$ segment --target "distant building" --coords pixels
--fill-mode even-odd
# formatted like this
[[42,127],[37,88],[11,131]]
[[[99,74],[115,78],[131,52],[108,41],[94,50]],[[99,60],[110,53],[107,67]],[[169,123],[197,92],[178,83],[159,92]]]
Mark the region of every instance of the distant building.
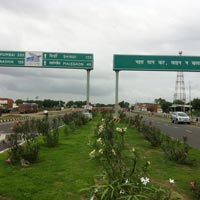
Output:
[[174,105],[170,106],[170,111],[173,112],[177,111],[188,112],[192,109],[192,106],[188,105],[176,104],[172,104]]

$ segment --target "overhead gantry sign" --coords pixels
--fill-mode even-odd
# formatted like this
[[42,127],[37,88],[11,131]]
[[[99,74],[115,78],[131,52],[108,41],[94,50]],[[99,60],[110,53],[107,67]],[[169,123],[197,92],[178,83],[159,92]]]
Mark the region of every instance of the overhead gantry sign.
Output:
[[73,69],[83,69],[87,70],[87,104],[89,104],[89,89],[90,75],[90,71],[93,70],[93,54],[71,53],[62,53],[50,52],[24,51],[0,51],[0,66],[5,67],[22,67],[43,68],[52,68]]
[[119,71],[126,71],[124,70],[133,71],[184,71],[193,72],[200,71],[200,57],[194,56],[180,56],[182,55],[176,56],[155,55],[114,55],[113,65],[113,69],[116,73],[116,79],[115,100],[115,104],[119,103],[118,102],[118,95],[119,75]]

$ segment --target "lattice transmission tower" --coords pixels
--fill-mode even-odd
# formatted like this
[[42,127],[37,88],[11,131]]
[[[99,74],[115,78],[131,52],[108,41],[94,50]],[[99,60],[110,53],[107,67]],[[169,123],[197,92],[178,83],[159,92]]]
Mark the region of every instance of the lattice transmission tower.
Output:
[[[176,83],[175,88],[174,101],[179,100],[184,101],[182,102],[186,103],[186,96],[185,89],[184,76],[183,72],[179,71],[181,72],[177,72]],[[182,51],[180,51],[179,53],[180,57],[182,55]]]
[[186,98],[185,87],[184,80],[184,76],[183,72],[177,72],[176,83],[175,88],[174,101],[179,100],[184,101],[182,102],[186,103]]

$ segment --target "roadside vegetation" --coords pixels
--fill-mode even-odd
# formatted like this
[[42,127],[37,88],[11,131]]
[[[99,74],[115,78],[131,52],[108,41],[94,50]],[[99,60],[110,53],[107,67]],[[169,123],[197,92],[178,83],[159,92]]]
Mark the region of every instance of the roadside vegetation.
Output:
[[[140,116],[133,118],[127,118],[121,114],[121,119],[113,120],[112,116],[105,114],[95,116],[92,121],[86,121],[76,114],[72,115],[67,114],[64,118],[65,126],[58,129],[58,119],[53,128],[51,124],[51,129],[46,125],[40,125],[41,130],[35,131],[40,133],[39,137],[28,138],[26,144],[21,147],[23,152],[15,163],[10,153],[4,153],[0,155],[0,199],[10,200],[23,200],[27,199],[34,200],[58,199],[57,200],[67,199],[72,200],[82,199],[91,200],[140,199],[163,200],[177,200],[200,199],[200,188],[199,184],[200,180],[200,155],[199,151],[187,145],[186,139],[183,143],[178,143],[170,138],[166,137],[150,124],[146,125]],[[26,152],[28,143],[33,143],[39,145],[37,157],[33,163],[30,159],[26,164],[27,158],[23,157],[25,152],[29,153],[36,148],[31,148]],[[18,131],[18,133],[29,133],[27,123],[25,131]],[[165,148],[174,150],[166,153]],[[53,141],[57,141],[55,145],[50,145]],[[44,120],[39,123],[46,123]],[[21,161],[22,156],[25,162]],[[29,127],[33,126],[29,123]],[[15,133],[19,129],[15,129]]]

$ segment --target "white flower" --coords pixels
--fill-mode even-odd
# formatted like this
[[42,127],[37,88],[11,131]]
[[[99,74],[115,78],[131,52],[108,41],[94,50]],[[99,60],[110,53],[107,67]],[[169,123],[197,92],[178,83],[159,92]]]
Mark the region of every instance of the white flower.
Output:
[[171,179],[170,177],[169,182],[170,184],[174,184],[175,183],[174,179]]
[[120,194],[125,194],[125,191],[124,190],[120,190]]
[[132,151],[133,152],[135,152],[135,148],[133,146]]
[[122,129],[118,127],[116,129],[117,132],[122,132]]
[[126,184],[129,182],[127,178],[125,181]]
[[125,133],[127,130],[126,126],[125,128],[122,129]]
[[114,155],[116,155],[116,153],[114,149],[112,149],[113,156]]
[[99,127],[100,130],[103,130],[104,128],[103,124],[102,126],[101,124]]
[[103,149],[99,149],[99,153],[102,154],[103,154]]
[[95,187],[94,193],[97,193],[98,191],[97,187],[96,189]]
[[103,117],[101,121],[104,122],[105,120]]
[[101,125],[99,127],[98,134],[99,134],[103,131],[104,127],[105,126]]
[[98,143],[102,144],[102,140],[103,139],[99,138],[97,139],[97,143]]
[[90,152],[90,155],[89,153],[90,158],[94,158],[95,156],[96,151],[94,150]]
[[96,195],[94,195],[90,197],[90,200],[94,200],[95,196]]
[[148,183],[149,183],[149,178],[145,177],[144,177],[140,178],[140,179],[144,186],[145,185]]
[[152,163],[149,161],[147,161],[147,164],[150,165]]

